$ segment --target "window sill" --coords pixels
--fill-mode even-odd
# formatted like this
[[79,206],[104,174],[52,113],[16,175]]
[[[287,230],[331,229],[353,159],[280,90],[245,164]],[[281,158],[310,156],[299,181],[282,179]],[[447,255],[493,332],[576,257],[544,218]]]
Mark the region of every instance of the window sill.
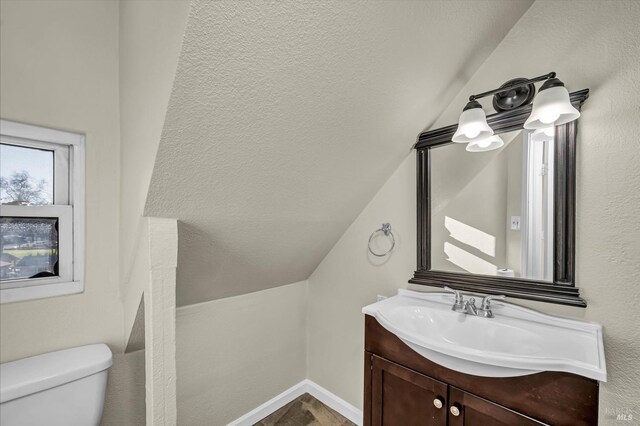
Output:
[[0,289],[0,304],[10,303],[31,300],[53,297],[58,296],[75,294],[83,292],[83,285],[82,281],[71,281],[52,284],[38,285],[34,285],[22,287]]

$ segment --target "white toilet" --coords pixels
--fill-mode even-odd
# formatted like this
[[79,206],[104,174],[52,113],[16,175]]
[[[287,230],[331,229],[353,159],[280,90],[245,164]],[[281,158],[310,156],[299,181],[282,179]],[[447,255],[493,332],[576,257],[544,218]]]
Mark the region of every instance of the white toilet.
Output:
[[105,344],[95,344],[48,353],[7,363],[0,364],[0,426],[96,426],[100,424],[105,396],[108,370],[112,364],[112,353]]

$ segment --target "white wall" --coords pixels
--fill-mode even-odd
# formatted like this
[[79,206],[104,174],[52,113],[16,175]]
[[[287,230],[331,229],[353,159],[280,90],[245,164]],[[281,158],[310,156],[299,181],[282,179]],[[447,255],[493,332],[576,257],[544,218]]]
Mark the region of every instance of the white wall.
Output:
[[145,342],[149,342],[145,349],[145,380],[146,422],[147,426],[175,426],[177,419],[176,388],[176,340],[175,335],[176,313],[176,276],[178,241],[178,228],[176,219],[156,218],[149,218],[144,221],[149,236],[148,243],[148,263],[149,267],[144,296]]
[[107,1],[82,2],[72,1],[12,1],[2,0],[0,80],[0,114],[6,119],[86,133],[86,216],[85,289],[84,294],[2,305],[0,358],[3,362],[44,352],[82,344],[105,342],[116,352],[121,352],[124,344],[122,328],[122,307],[118,295],[118,272],[119,143],[118,81],[118,3]]
[[[151,272],[152,267],[149,263],[149,222],[142,217],[145,200],[172,87],[188,13],[190,2],[185,0],[121,0],[119,4],[119,93],[121,149],[120,154],[120,257],[120,274],[121,296],[124,306],[124,335],[128,338],[136,319],[142,321],[141,317],[136,316],[143,291],[158,271]],[[161,333],[160,346],[147,345],[146,358],[148,363],[138,362],[130,372],[144,379],[146,366],[147,374],[146,410],[148,421],[158,425],[163,421],[175,421],[175,365],[164,361],[164,355],[173,357],[173,352],[166,354],[175,342],[173,335],[167,336]],[[145,399],[145,390],[137,387],[135,411],[127,419],[132,424],[144,423]],[[164,311],[156,309],[153,329],[162,324],[161,331],[165,331]],[[151,306],[151,293],[147,291],[145,297],[145,306]],[[117,418],[105,416],[105,422],[116,422]],[[150,322],[152,313],[147,309],[145,321]],[[126,354],[125,357],[138,359],[140,355]],[[153,331],[147,326],[147,334]],[[141,324],[137,324],[138,329],[144,328]],[[164,386],[169,381],[173,386]]]
[[30,1],[2,0],[0,34],[0,115],[5,119],[86,133],[86,216],[84,293],[80,294],[4,305],[0,306],[0,361],[5,362],[42,353],[80,345],[101,342],[107,343],[114,353],[114,365],[110,372],[107,398],[103,420],[104,425],[137,425],[144,421],[144,370],[142,353],[123,354],[126,337],[123,322],[124,317],[119,285],[120,272],[118,251],[119,239],[120,173],[119,60],[119,3],[115,1],[36,0]]
[[209,425],[223,425],[243,415],[287,389],[305,379],[306,307],[308,283],[303,281],[297,283],[243,295],[178,308],[176,315],[178,424],[182,426]]
[[[354,405],[362,408],[364,343],[362,306],[375,302],[377,294],[392,295],[400,288],[404,287],[416,265],[415,222],[416,197],[415,180],[415,155],[410,154],[336,244],[309,279],[307,362],[308,378]],[[393,253],[385,261],[368,254],[367,241],[372,231],[379,228],[382,222],[390,222],[397,240]]]
[[136,246],[142,226],[142,214],[172,88],[190,4],[188,0],[121,0],[120,5],[119,20],[119,77],[121,126],[120,130],[121,144],[120,159],[121,163],[120,198],[120,246],[121,280],[123,287],[130,285],[130,277]]
[[[640,313],[638,309],[640,272],[640,225],[637,212],[640,207],[640,151],[637,145],[640,88],[637,77],[640,54],[637,41],[640,37],[640,3],[635,1],[542,1],[538,0],[525,14],[436,123],[437,127],[455,122],[469,94],[491,89],[514,77],[532,77],[554,70],[571,90],[591,88],[591,96],[584,106],[578,135],[577,282],[589,305],[585,310],[540,303],[522,303],[545,311],[569,314],[604,323],[609,380],[600,387],[601,424],[606,422],[606,409],[627,407],[639,411],[637,397],[640,393],[640,372],[637,355],[640,351]],[[362,405],[363,319],[359,309],[374,300],[377,293],[391,295],[404,286],[415,268],[415,157],[412,153],[401,165],[351,226],[309,279],[309,326],[308,369],[310,378],[353,404]],[[367,259],[366,244],[369,234],[384,221],[390,221],[402,241],[386,264],[376,265]]]
[[144,426],[146,421],[145,408],[145,350],[139,350],[135,352],[114,354],[114,363],[109,373],[109,380],[103,416],[101,426]]

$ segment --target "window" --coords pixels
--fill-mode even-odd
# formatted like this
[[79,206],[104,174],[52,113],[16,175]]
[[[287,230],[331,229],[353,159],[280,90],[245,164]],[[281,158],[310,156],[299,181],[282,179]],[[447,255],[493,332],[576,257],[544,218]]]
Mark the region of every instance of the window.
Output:
[[84,139],[84,135],[7,121],[0,119],[0,301],[4,303],[83,292]]

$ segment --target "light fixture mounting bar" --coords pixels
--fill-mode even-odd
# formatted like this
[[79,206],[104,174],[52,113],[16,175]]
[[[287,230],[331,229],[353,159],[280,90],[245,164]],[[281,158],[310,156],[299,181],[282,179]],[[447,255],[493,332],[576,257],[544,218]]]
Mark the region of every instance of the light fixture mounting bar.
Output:
[[469,99],[470,102],[488,96],[507,91],[530,84],[557,77],[555,72],[550,72],[550,73],[537,77],[517,82],[509,86],[503,87],[498,88],[493,90],[470,96]]

